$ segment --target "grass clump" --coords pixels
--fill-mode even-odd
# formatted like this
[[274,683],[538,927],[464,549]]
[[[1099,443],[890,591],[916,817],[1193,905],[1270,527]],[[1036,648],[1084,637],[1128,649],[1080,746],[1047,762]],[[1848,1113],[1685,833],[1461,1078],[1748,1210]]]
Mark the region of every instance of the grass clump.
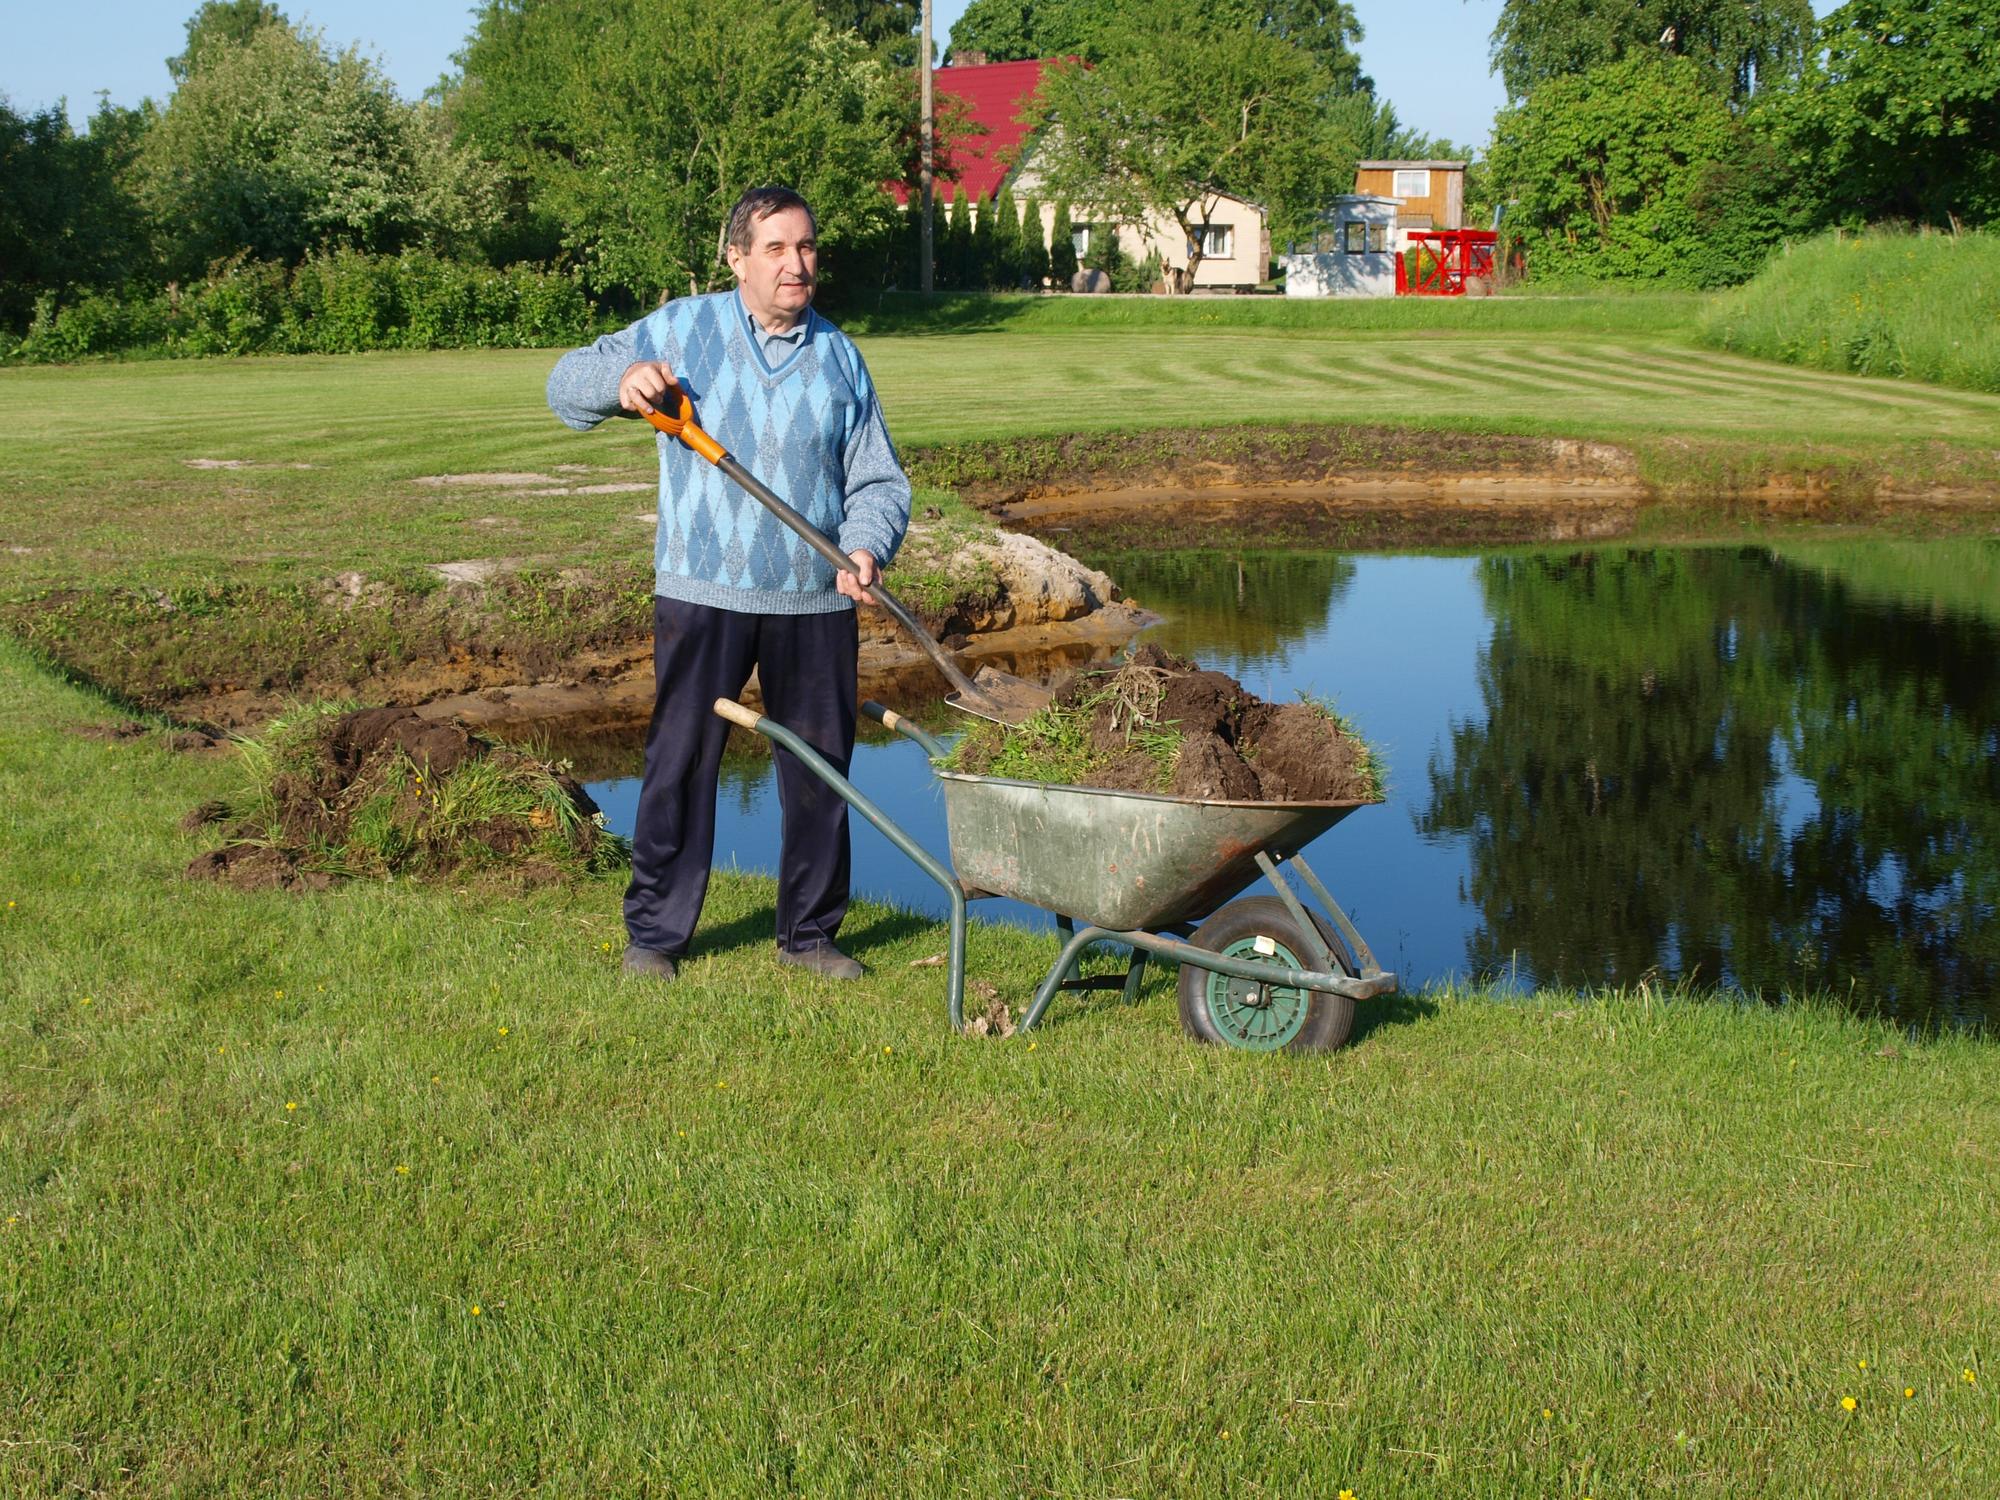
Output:
[[602,814],[565,766],[477,736],[454,724],[428,721],[409,708],[358,709],[322,703],[275,721],[262,737],[240,741],[248,784],[235,798],[202,804],[183,823],[191,832],[211,823],[224,824],[224,844],[194,859],[187,875],[252,888],[318,888],[338,877],[434,877],[480,871],[509,871],[534,881],[599,874],[627,858],[623,841],[604,831]]
[[[1066,703],[1053,703],[1012,728],[984,721],[964,734],[941,763],[946,769],[999,778],[1065,786],[1098,785],[1121,757],[1120,752],[1100,744],[1091,732],[1099,709],[1113,699],[1113,691],[1107,688]],[[1184,738],[1176,725],[1151,721],[1131,724],[1126,746],[1138,750],[1152,768],[1149,785],[1133,788],[1164,792],[1170,787]]]
[[2000,237],[1983,231],[1948,235],[1878,229],[1855,235],[1836,231],[1792,249],[1745,286],[1717,300],[1700,318],[1697,337],[1712,347],[1825,370],[1905,378],[1987,392],[2000,391]]

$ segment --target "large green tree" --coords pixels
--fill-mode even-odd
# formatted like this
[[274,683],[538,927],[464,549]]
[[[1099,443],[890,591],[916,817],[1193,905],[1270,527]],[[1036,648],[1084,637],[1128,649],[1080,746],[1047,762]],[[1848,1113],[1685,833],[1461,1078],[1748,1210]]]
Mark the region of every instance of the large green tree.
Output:
[[[952,29],[949,48],[953,55],[979,53],[992,62],[1071,57],[1097,61],[1115,52],[1136,33],[1143,38],[1146,19],[1155,10],[1151,0],[972,0]],[[1207,7],[1212,14],[1245,21],[1309,53],[1324,68],[1331,84],[1341,92],[1373,87],[1361,71],[1356,47],[1363,29],[1347,0],[1215,0]]]
[[182,52],[166,60],[169,73],[177,84],[182,83],[207,61],[225,55],[229,49],[243,45],[260,29],[288,26],[285,15],[269,0],[206,0],[186,23],[186,43]]
[[1809,0],[1504,0],[1492,38],[1492,60],[1513,100],[1526,98],[1548,80],[1579,74],[1635,56],[1673,56],[1689,58],[1707,81],[1734,98],[1797,75],[1804,64],[1814,25]]
[[39,295],[113,284],[143,269],[144,223],[123,181],[150,114],[103,104],[89,122],[87,133],[77,134],[61,104],[24,116],[0,99],[0,328],[20,331]]
[[1101,64],[1060,63],[1045,72],[1039,103],[1045,125],[1032,162],[1048,193],[1091,205],[1092,220],[1142,221],[1158,214],[1177,225],[1188,248],[1187,266],[1168,284],[1179,291],[1190,285],[1202,257],[1196,227],[1207,222],[1224,194],[1257,202],[1268,210],[1274,240],[1301,232],[1352,179],[1355,143],[1326,107],[1339,85],[1315,55],[1242,14],[1194,0],[1159,0],[1111,35]]
[[1595,280],[1650,279],[1686,285],[1719,285],[1752,275],[1772,245],[1802,217],[1791,204],[1780,164],[1769,161],[1695,64],[1685,59],[1636,57],[1577,75],[1544,82],[1526,102],[1497,116],[1488,167],[1495,196],[1512,201],[1506,224],[1527,251],[1530,271]]
[[435,107],[401,102],[377,67],[355,50],[332,53],[319,36],[278,23],[254,27],[244,39],[205,46],[140,148],[135,168],[138,190],[154,226],[161,265],[169,275],[200,274],[210,263],[239,253],[291,263],[318,245],[391,252],[415,246],[455,252],[473,246],[498,212],[492,174],[454,142]]
[[726,283],[720,240],[728,207],[749,186],[782,181],[804,193],[818,212],[827,273],[837,281],[863,245],[879,249],[887,265],[896,224],[894,205],[880,185],[898,176],[903,127],[889,73],[857,36],[829,28],[804,7],[739,7],[715,0],[668,8],[635,0],[487,0],[460,60],[464,78],[452,108],[466,136],[516,176],[524,201],[553,225],[599,291],[624,290],[643,302]]
[[1892,217],[1946,224],[1954,218],[1974,224],[2000,223],[2000,0],[1855,0],[1824,17],[1814,58],[1801,87],[1774,102],[1766,120],[1777,140],[1824,196],[1825,218],[1853,223]]

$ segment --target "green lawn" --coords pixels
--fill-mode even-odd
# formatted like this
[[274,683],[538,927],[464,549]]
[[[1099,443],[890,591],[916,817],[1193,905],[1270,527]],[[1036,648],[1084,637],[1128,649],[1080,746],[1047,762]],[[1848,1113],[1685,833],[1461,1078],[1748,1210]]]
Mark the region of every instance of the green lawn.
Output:
[[[1198,1049],[1180,1038],[1164,978],[1132,1009],[1104,996],[1058,1008],[1033,1047],[947,1034],[931,924],[864,906],[847,930],[876,975],[849,989],[782,976],[769,958],[770,885],[722,877],[690,972],[670,990],[620,984],[616,882],[537,892],[356,884],[316,897],[246,896],[173,878],[195,847],[173,820],[241,774],[232,763],[71,733],[116,714],[0,645],[0,1492],[1315,1495],[1985,1494],[2000,1486],[2000,1246],[1991,1234],[2000,1148],[1988,1043],[1915,1042],[1823,1009],[1747,1010],[1638,993],[1511,1004],[1451,993],[1382,1003],[1356,1045],[1329,1058],[1263,1058]],[[979,927],[971,972],[1019,1005],[1052,944]]]
[[[1654,995],[1412,996],[1378,1004],[1355,1046],[1312,1060],[1216,1054],[1181,1039],[1165,975],[1130,1009],[1101,996],[1059,1007],[1035,1042],[961,1042],[944,1027],[937,927],[864,905],[846,933],[875,976],[839,989],[773,965],[769,883],[721,875],[687,976],[668,990],[621,984],[617,880],[537,890],[357,883],[318,896],[244,895],[175,878],[198,846],[174,822],[242,777],[237,763],[72,732],[122,715],[0,635],[0,1493],[1295,1495],[1983,1494],[1999,1489],[2000,1139],[1990,1044],[1953,1036],[1919,1043],[1809,1004],[1770,1012]],[[499,352],[0,370],[0,597],[69,590],[72,619],[139,607],[162,640],[304,601],[346,568],[419,589],[421,564],[491,556],[606,575],[644,563],[650,495],[594,488],[651,479],[644,433],[567,434],[540,404],[549,355]],[[1685,301],[1620,298],[1515,313],[1375,310],[1323,327],[1274,305],[1269,326],[1037,325],[866,340],[905,449],[1078,429],[1289,420],[1545,434],[1628,442],[1659,475],[1835,467],[1865,473],[1991,475],[2000,449],[2000,398],[1785,369],[1693,350]],[[971,973],[1020,1006],[1053,942],[978,926]],[[426,475],[546,473],[549,484],[424,487]],[[357,626],[313,617],[346,650]],[[106,649],[154,649],[138,626]]]
[[[488,351],[0,369],[0,591],[85,582],[279,581],[499,555],[586,568],[648,555],[648,494],[579,490],[651,480],[650,434],[630,424],[583,438],[554,423],[540,396],[553,353]],[[1663,335],[1496,331],[1480,310],[1507,302],[1459,305],[1474,330],[1087,326],[864,339],[897,440],[917,458],[931,445],[1076,431],[1283,421],[1384,425],[1598,439],[1632,447],[1649,473],[1669,482],[1828,468],[1891,473],[1911,483],[1968,475],[2000,484],[2000,397],[1800,370],[1696,349],[1685,341],[1684,299],[1668,299]],[[545,474],[545,485],[425,487],[418,479],[462,473]],[[190,468],[199,460],[241,461],[247,468]],[[1605,300],[1626,311],[1653,305],[1630,297]]]

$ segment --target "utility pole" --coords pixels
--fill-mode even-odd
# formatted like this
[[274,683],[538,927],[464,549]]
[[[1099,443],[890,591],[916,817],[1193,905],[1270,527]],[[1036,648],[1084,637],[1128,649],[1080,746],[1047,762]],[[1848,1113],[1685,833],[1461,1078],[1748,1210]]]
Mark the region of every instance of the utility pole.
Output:
[[920,76],[921,80],[920,164],[921,222],[920,251],[920,291],[927,295],[934,291],[934,225],[933,202],[934,138],[934,102],[932,68],[932,20],[933,0],[921,0]]

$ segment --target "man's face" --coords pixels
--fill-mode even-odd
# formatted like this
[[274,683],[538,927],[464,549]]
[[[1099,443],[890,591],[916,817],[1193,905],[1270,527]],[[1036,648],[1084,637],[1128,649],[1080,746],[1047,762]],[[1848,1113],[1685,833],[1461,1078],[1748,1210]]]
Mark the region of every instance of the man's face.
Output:
[[781,209],[753,223],[751,248],[745,252],[733,244],[727,247],[727,260],[750,312],[766,327],[788,327],[801,317],[813,298],[817,273],[817,250],[812,218],[801,208]]

